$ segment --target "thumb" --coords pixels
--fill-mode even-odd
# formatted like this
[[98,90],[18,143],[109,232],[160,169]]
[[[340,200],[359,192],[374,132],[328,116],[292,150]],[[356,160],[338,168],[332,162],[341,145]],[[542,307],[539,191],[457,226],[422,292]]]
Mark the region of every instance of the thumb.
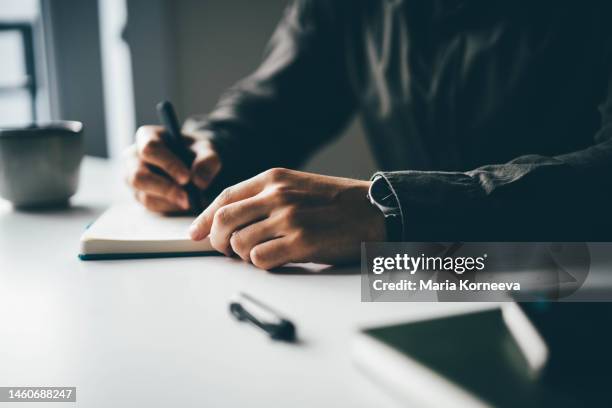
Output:
[[191,178],[193,182],[199,189],[204,190],[209,186],[221,169],[221,159],[208,140],[201,140],[203,141],[198,141],[192,145],[192,148],[196,154],[191,170]]

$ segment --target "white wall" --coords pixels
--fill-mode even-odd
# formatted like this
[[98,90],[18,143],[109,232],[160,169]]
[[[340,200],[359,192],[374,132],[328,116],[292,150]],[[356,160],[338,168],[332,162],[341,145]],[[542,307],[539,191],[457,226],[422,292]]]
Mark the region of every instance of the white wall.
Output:
[[107,155],[106,132],[102,78],[102,56],[100,50],[100,33],[97,0],[40,0],[44,28],[45,46],[48,56],[49,89],[51,114],[54,119],[77,120],[84,122],[85,150],[87,154],[104,157]]
[[131,144],[135,129],[134,90],[132,79],[132,66],[128,47],[122,37],[127,18],[127,5],[125,0],[104,0],[98,2],[99,10],[101,47],[103,67],[103,75],[105,118],[107,131],[107,142],[109,157],[114,158],[120,157],[127,146]]

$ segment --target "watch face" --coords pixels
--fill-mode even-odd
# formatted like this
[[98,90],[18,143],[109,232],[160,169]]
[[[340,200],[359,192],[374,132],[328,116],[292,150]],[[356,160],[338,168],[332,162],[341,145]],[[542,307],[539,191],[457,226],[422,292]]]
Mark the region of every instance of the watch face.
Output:
[[375,204],[379,206],[396,208],[398,205],[396,198],[393,192],[384,178],[380,177],[375,179],[371,186],[370,193],[370,198],[373,202]]
[[382,197],[381,198],[381,202],[384,206],[389,207],[396,207],[396,200],[394,194],[390,191],[389,191]]

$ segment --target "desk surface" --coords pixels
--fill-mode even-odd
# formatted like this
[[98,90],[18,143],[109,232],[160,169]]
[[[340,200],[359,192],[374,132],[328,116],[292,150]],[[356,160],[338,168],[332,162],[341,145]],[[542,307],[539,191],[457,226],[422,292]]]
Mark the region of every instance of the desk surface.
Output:
[[[82,262],[77,259],[79,237],[86,225],[94,220],[110,203],[130,197],[116,167],[102,160],[87,158],[82,169],[80,190],[74,198],[70,209],[40,212],[16,212],[3,200],[0,205],[0,386],[77,386],[77,407],[196,407],[343,406],[350,407],[395,406],[395,402],[360,373],[351,363],[349,348],[352,335],[360,326],[428,317],[487,307],[475,304],[399,303],[361,303],[358,269],[327,269],[317,274],[317,265],[289,268],[283,273],[268,273],[236,260],[219,256],[195,258]],[[227,308],[229,297],[238,291],[245,291],[276,307],[296,322],[301,343],[295,345],[272,342],[261,333],[230,318]],[[76,405],[57,403],[53,407]]]

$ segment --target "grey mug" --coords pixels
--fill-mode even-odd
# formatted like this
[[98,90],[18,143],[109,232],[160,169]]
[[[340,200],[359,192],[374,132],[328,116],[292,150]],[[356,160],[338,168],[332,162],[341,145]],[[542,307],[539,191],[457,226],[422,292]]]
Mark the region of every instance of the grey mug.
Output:
[[80,164],[83,156],[83,126],[81,122],[71,121],[60,121],[52,123],[21,128],[0,128],[0,196],[9,201],[16,207],[34,207],[66,205],[69,199],[77,190]]

